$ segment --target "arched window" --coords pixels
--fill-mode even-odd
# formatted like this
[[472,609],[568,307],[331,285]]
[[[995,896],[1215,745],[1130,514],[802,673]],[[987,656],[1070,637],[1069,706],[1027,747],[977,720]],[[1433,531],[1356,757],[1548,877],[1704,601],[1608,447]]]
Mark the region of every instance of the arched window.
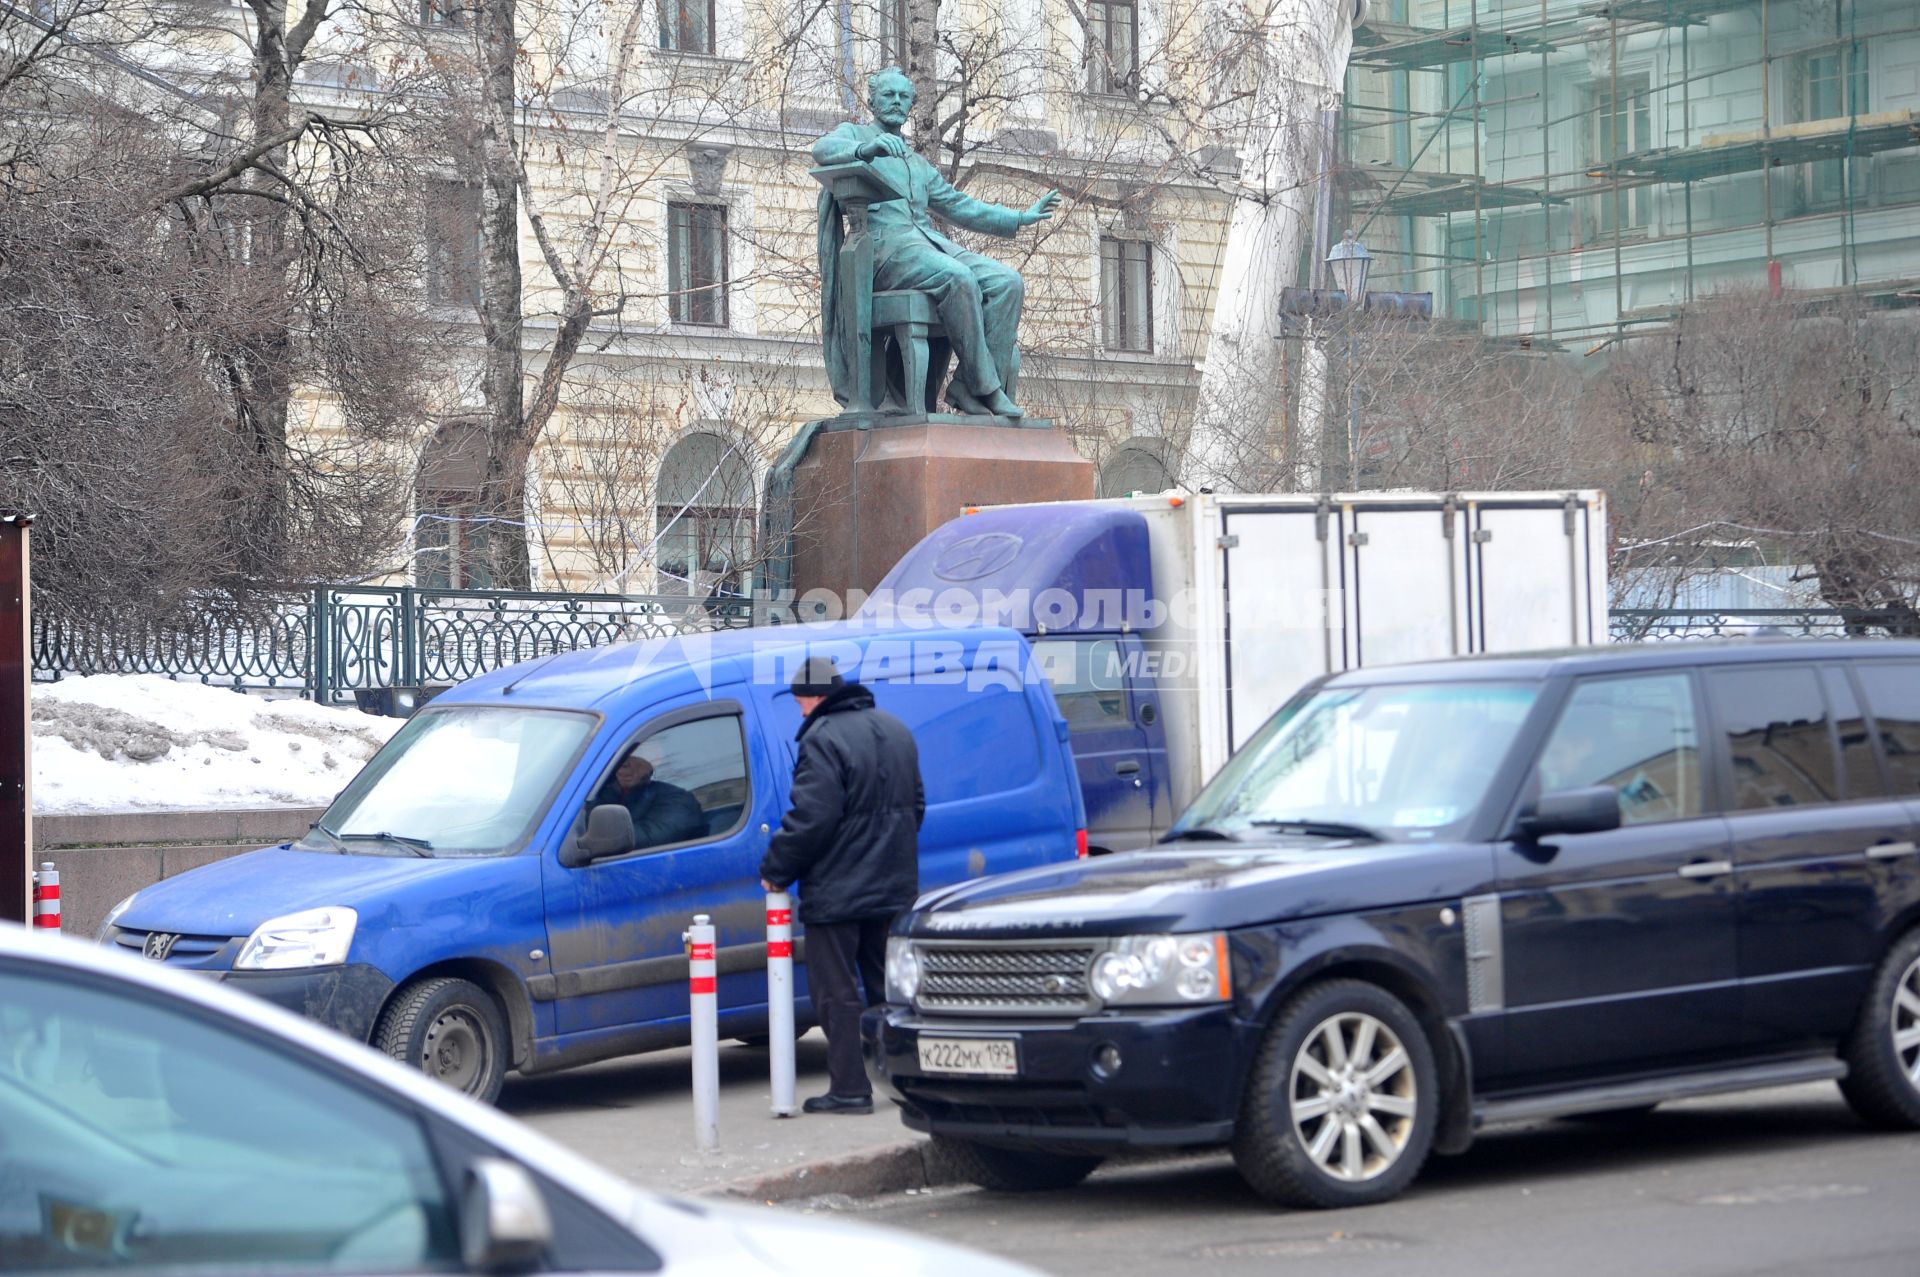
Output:
[[422,588],[492,588],[496,580],[490,553],[490,540],[495,534],[494,526],[480,518],[479,503],[488,459],[484,424],[473,421],[455,421],[439,428],[421,460],[416,486],[415,579]]
[[682,437],[663,458],[656,488],[656,586],[660,593],[686,593],[701,596],[744,593],[752,567],[755,524],[755,504],[751,462],[738,446],[718,434],[699,432]]
[[1173,485],[1172,477],[1159,452],[1148,445],[1130,444],[1114,450],[1099,470],[1098,495],[1104,497],[1124,496],[1131,492],[1157,493]]

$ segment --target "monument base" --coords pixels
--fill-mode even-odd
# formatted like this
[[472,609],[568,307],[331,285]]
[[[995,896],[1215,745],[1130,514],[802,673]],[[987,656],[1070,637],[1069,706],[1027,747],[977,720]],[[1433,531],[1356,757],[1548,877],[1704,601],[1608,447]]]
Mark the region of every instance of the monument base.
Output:
[[1095,469],[1050,422],[937,413],[906,415],[849,414],[817,424],[806,453],[793,469],[792,586],[799,595],[820,588],[840,594],[871,591],[895,563],[930,531],[960,514],[965,506],[1084,499],[1093,497]]

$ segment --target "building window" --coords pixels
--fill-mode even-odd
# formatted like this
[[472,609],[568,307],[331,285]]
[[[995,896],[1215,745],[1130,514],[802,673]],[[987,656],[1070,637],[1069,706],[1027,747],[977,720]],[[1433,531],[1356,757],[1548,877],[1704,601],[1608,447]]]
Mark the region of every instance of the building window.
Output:
[[[1868,111],[1867,60],[1864,46],[1855,44],[1804,56],[1800,69],[1802,88],[1798,105],[1802,122],[1839,120]],[[1811,162],[1805,166],[1808,200],[1813,207],[1831,207],[1840,204],[1848,191],[1843,158]]]
[[480,224],[480,189],[474,184],[451,181],[433,182],[427,193],[425,213],[426,265],[426,288],[429,301],[445,304],[479,304],[483,249]]
[[728,325],[727,289],[728,263],[728,208],[720,205],[673,203],[669,205],[669,280],[672,319],[677,323],[721,327]]
[[890,66],[905,69],[909,61],[909,25],[908,0],[875,0],[878,17],[877,39],[879,46],[880,67],[884,68]]
[[659,592],[710,597],[746,594],[752,567],[756,516],[751,465],[739,449],[720,435],[700,431],[677,441],[662,461],[656,492],[656,563]]
[[715,51],[715,0],[659,0],[659,39],[661,48],[681,52],[712,55]]
[[1137,86],[1138,15],[1136,0],[1088,0],[1086,6],[1088,91],[1101,94],[1131,94]]
[[1152,244],[1144,240],[1103,237],[1100,244],[1102,341],[1105,349],[1116,351],[1149,352],[1153,349],[1152,330]]
[[1159,452],[1142,446],[1130,445],[1114,450],[1099,469],[1097,479],[1098,497],[1120,497],[1135,493],[1157,494],[1174,485],[1170,472]]
[[419,11],[419,20],[422,25],[461,28],[468,25],[470,6],[462,0],[420,0]]
[[487,465],[487,438],[484,422],[459,421],[441,427],[423,455],[416,485],[415,578],[420,587],[441,589],[492,588],[498,579],[494,565],[494,542],[499,525],[481,516],[480,502]]
[[[1648,78],[1640,75],[1597,85],[1591,91],[1592,108],[1588,144],[1589,161],[1599,165],[1651,148]],[[1610,189],[1596,196],[1596,230],[1602,234],[1646,228],[1650,219],[1651,191],[1645,187]]]

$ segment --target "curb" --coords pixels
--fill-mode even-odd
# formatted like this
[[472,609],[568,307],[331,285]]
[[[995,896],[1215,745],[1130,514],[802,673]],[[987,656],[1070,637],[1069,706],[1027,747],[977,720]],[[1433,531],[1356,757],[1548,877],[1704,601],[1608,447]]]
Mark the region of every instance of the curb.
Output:
[[852,1198],[865,1198],[959,1182],[960,1177],[935,1150],[929,1139],[921,1138],[891,1146],[811,1162],[766,1175],[732,1181],[701,1190],[701,1194],[773,1203],[837,1194]]

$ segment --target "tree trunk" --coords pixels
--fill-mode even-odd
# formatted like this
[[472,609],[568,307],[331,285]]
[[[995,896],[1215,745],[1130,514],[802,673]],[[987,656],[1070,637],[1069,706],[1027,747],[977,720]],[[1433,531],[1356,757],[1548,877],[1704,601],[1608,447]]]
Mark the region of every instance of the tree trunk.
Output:
[[1232,490],[1250,470],[1249,450],[1263,446],[1279,363],[1279,301],[1282,287],[1290,283],[1310,224],[1310,197],[1323,153],[1321,115],[1341,91],[1352,40],[1352,22],[1365,10],[1357,0],[1277,0],[1265,16],[1256,65],[1251,114],[1240,151],[1241,167],[1211,324],[1185,478],[1191,484]]
[[940,88],[938,72],[938,0],[906,0],[908,65],[904,69],[915,88],[915,102],[911,119],[913,144],[918,154],[939,168],[939,108]]
[[[286,204],[266,196],[277,191],[277,180],[257,166],[245,170],[232,228],[242,261],[268,281],[254,296],[274,299],[232,356],[229,371],[236,425],[251,452],[256,470],[248,479],[237,567],[243,578],[277,577],[286,556],[290,494],[287,433],[293,389],[291,320],[297,283],[290,277],[294,258]],[[292,80],[306,37],[319,22],[303,23],[290,47],[285,0],[250,0],[257,28],[252,58],[255,93],[249,107],[252,143],[287,135],[293,121]],[[283,144],[262,154],[258,162],[284,174],[289,148]],[[324,13],[326,5],[317,1],[314,7]]]
[[516,0],[482,0],[474,13],[484,59],[481,90],[485,98],[481,129],[481,233],[484,258],[481,315],[485,344],[483,388],[487,403],[487,463],[478,506],[479,516],[490,521],[477,541],[485,547],[498,588],[530,589],[531,569],[525,532],[526,470],[530,449],[523,406],[523,323],[517,175],[511,130],[516,112],[515,77],[517,47]]

